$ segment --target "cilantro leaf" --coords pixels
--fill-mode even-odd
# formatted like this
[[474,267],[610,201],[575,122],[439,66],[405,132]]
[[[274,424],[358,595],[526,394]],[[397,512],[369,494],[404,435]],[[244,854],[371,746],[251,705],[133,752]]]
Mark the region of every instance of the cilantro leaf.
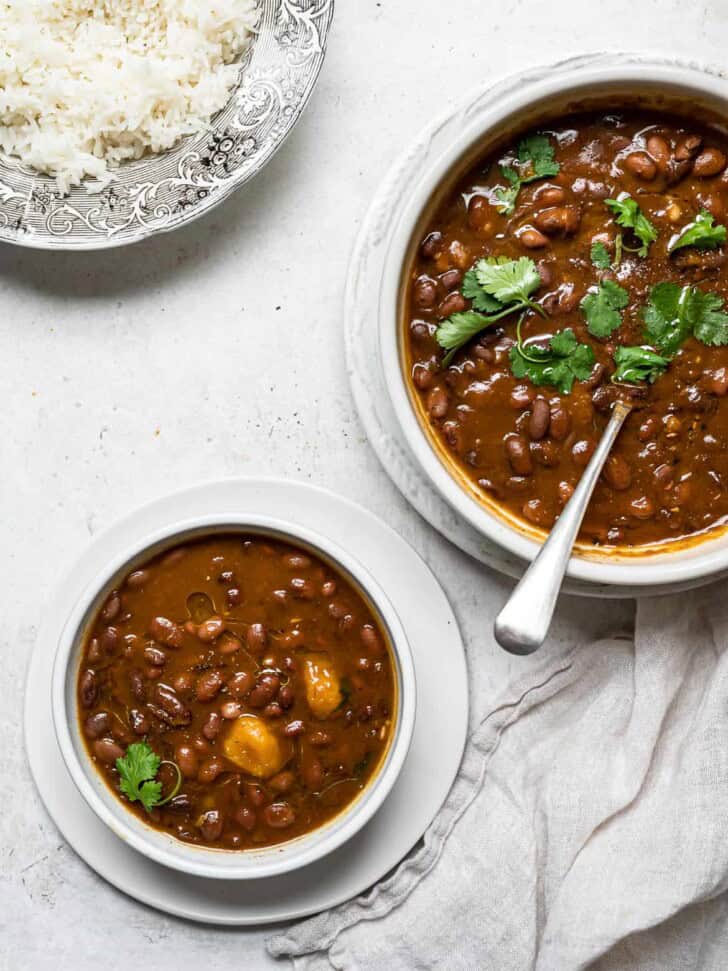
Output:
[[441,323],[436,332],[436,338],[441,347],[447,350],[455,350],[462,346],[484,329],[488,327],[492,322],[487,316],[482,313],[471,310],[452,314]]
[[161,783],[155,780],[161,764],[161,759],[146,742],[129,744],[125,756],[116,760],[116,767],[121,779],[120,790],[132,802],[139,800],[147,811],[160,803],[161,791]]
[[541,178],[557,176],[561,167],[555,160],[554,149],[546,135],[536,134],[527,137],[519,143],[518,152],[518,159],[522,166],[530,166],[530,174],[527,170],[525,177],[521,174],[521,182],[525,183]]
[[511,215],[514,211],[518,195],[522,186],[538,179],[552,177],[558,174],[560,167],[554,156],[554,149],[547,136],[540,134],[528,136],[519,143],[518,150],[519,171],[509,165],[501,165],[501,174],[510,183],[510,187],[497,187],[494,193],[499,211],[504,215]]
[[531,295],[541,284],[541,278],[534,261],[526,257],[521,257],[516,260],[511,260],[506,257],[480,259],[473,268],[478,282],[484,291],[502,304],[510,303],[515,301],[527,303]]
[[463,294],[473,301],[474,310],[455,313],[441,322],[435,335],[439,345],[448,351],[443,360],[443,366],[448,366],[456,351],[481,331],[502,318],[516,311],[531,308],[542,314],[542,308],[531,300],[531,295],[541,284],[541,277],[533,261],[526,257],[515,260],[500,257],[480,259],[468,273],[463,282]]
[[594,242],[591,248],[590,254],[593,265],[599,269],[606,270],[610,268],[611,264],[611,258],[608,250],[603,242]]
[[597,338],[606,338],[622,324],[622,318],[620,312],[627,306],[629,298],[627,291],[612,280],[602,280],[596,290],[592,289],[582,300],[580,305],[587,322],[588,331]]
[[639,346],[620,346],[615,351],[614,360],[617,365],[617,369],[611,378],[613,382],[634,384],[644,382],[652,383],[663,374],[669,363],[669,359],[657,354],[648,348]]
[[652,344],[665,354],[674,355],[685,340],[692,334],[702,343],[712,346],[722,346],[728,344],[728,315],[723,310],[724,298],[712,293],[707,293],[693,286],[682,287],[674,283],[663,282],[652,288],[649,301],[643,311],[646,333]]
[[684,227],[677,236],[673,237],[668,247],[668,252],[672,253],[681,248],[691,246],[703,249],[715,248],[726,242],[727,232],[726,227],[720,224],[715,225],[711,214],[705,210],[701,210],[693,222]]
[[462,295],[467,299],[471,300],[473,309],[485,313],[491,313],[502,309],[502,304],[492,296],[485,291],[478,280],[475,269],[471,268],[464,276],[461,288]]
[[548,348],[535,345],[524,346],[519,338],[518,344],[511,349],[510,356],[512,372],[517,379],[527,377],[536,385],[551,385],[557,388],[560,392],[568,394],[571,390],[575,379],[585,380],[590,376],[595,358],[590,346],[578,342],[571,327],[555,334],[550,340]]
[[644,215],[635,200],[626,193],[621,193],[617,199],[605,199],[605,205],[615,213],[615,221],[621,226],[632,231],[642,244],[636,251],[644,258],[648,255],[649,245],[657,239],[658,233],[654,226]]

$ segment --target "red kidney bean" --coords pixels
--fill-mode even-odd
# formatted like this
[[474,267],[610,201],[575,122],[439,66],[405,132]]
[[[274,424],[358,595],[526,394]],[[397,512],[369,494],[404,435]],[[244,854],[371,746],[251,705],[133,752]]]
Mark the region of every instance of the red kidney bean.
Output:
[[587,439],[583,439],[576,442],[572,448],[572,456],[574,463],[584,468],[588,463],[592,456],[596,447],[595,443],[591,440]]
[[330,732],[319,730],[312,733],[309,737],[310,744],[317,747],[328,747],[333,741],[333,737]]
[[518,232],[517,237],[519,242],[527,249],[536,249],[543,248],[549,245],[549,238],[538,230],[532,227],[526,227]]
[[233,698],[240,700],[245,696],[252,686],[254,679],[252,674],[247,671],[240,671],[235,673],[228,683],[228,689]]
[[84,723],[84,729],[87,736],[93,739],[97,739],[109,731],[111,724],[111,718],[108,712],[102,711],[91,715],[87,717]]
[[187,744],[179,744],[175,750],[175,760],[183,776],[188,779],[196,777],[199,769],[199,759],[197,754],[193,747]]
[[254,708],[262,708],[272,701],[279,689],[280,685],[280,680],[279,676],[271,672],[260,675],[257,680],[255,686],[251,691],[248,697],[248,704]]
[[220,758],[213,756],[202,763],[198,771],[197,778],[199,782],[203,784],[213,782],[224,770],[224,765]]
[[524,476],[532,475],[533,466],[528,445],[525,439],[520,435],[511,434],[505,440],[505,448],[507,457],[513,470],[517,475]]
[[277,718],[283,716],[283,710],[281,706],[278,702],[271,702],[264,707],[262,713],[263,716],[269,718]]
[[478,195],[474,195],[470,200],[468,204],[468,223],[471,229],[478,231],[484,229],[490,221],[491,215],[491,207],[486,197]]
[[548,403],[543,397],[537,397],[533,402],[531,406],[531,411],[528,426],[528,432],[531,439],[535,441],[542,439],[548,432],[550,421],[550,411]]
[[270,804],[264,809],[262,814],[266,824],[272,828],[278,829],[287,828],[294,824],[296,816],[292,807],[287,802],[281,801]]
[[104,622],[109,623],[117,617],[121,609],[121,599],[117,591],[113,591],[106,602],[100,614],[101,618]]
[[700,178],[707,178],[715,176],[719,174],[725,169],[726,163],[726,157],[724,153],[716,148],[705,148],[695,159],[693,165],[693,174]]
[[223,719],[232,720],[236,718],[241,714],[242,708],[239,702],[235,701],[228,701],[221,704],[220,713]]
[[538,230],[549,236],[562,236],[574,234],[579,227],[581,217],[579,209],[572,206],[549,207],[536,214],[534,222]]
[[532,456],[539,465],[549,468],[556,467],[559,463],[559,452],[558,448],[554,442],[549,440],[539,441],[534,443],[531,449]]
[[430,415],[434,419],[442,419],[447,413],[449,402],[449,397],[446,389],[440,386],[435,386],[430,392],[427,398],[427,409]]
[[568,435],[570,430],[571,422],[569,414],[566,409],[560,406],[556,406],[551,409],[550,416],[549,433],[551,437],[557,441],[563,441]]
[[624,161],[624,167],[632,174],[644,181],[650,181],[654,179],[657,173],[657,166],[652,158],[643,151],[638,151],[628,155]]
[[188,725],[192,719],[192,713],[184,704],[172,688],[164,684],[157,684],[154,688],[154,698],[157,703],[170,718],[175,725]]
[[283,685],[278,692],[278,702],[283,709],[287,709],[291,707],[295,701],[295,697],[293,689],[290,685]]
[[536,194],[535,199],[539,206],[557,206],[565,201],[565,193],[562,187],[556,186],[551,186],[547,185],[538,190]]
[[241,649],[242,644],[239,638],[229,632],[225,632],[220,638],[217,643],[216,646],[217,651],[222,655],[229,655],[234,653]]
[[322,584],[321,591],[322,596],[329,598],[335,594],[337,589],[337,583],[333,580],[327,580]]
[[267,629],[262,623],[253,623],[248,628],[246,635],[246,640],[248,648],[254,652],[262,651],[265,647],[267,643]]
[[688,161],[695,157],[701,148],[703,141],[702,137],[698,135],[689,135],[680,140],[677,145],[675,151],[674,156],[677,161]]
[[233,817],[235,822],[247,831],[251,831],[255,828],[257,821],[257,817],[253,810],[246,806],[242,805],[235,810]]
[[535,525],[544,526],[546,522],[546,511],[543,502],[539,499],[532,499],[524,504],[522,511],[524,518]]
[[423,257],[433,260],[437,258],[443,250],[444,244],[443,237],[440,232],[432,232],[424,239],[420,246],[420,251]]
[[202,728],[202,732],[206,739],[210,741],[214,740],[219,733],[222,725],[222,719],[218,712],[210,712]]
[[147,645],[144,650],[143,655],[146,662],[154,666],[162,667],[166,664],[167,658],[166,654],[162,650],[151,645]]
[[293,571],[299,571],[309,569],[312,565],[312,561],[310,557],[304,554],[295,552],[285,553],[283,557],[283,561],[287,568]]
[[201,834],[207,842],[214,842],[220,838],[224,827],[224,818],[221,812],[216,809],[211,809],[202,814],[198,824]]
[[416,280],[413,286],[413,304],[416,309],[422,312],[427,312],[433,310],[435,306],[437,298],[437,286],[434,280],[427,276],[422,275]]
[[108,765],[113,765],[117,759],[124,757],[124,749],[111,738],[107,737],[103,737],[95,741],[92,746],[94,754],[98,760]]
[[195,677],[191,671],[184,671],[175,676],[172,682],[172,685],[178,694],[190,695],[194,689]]
[[453,314],[462,312],[467,309],[468,303],[459,291],[453,291],[446,296],[440,304],[438,308],[438,315],[441,317],[448,317]]
[[255,783],[245,783],[243,787],[245,796],[249,803],[258,809],[267,802],[267,797],[265,792],[262,787]]
[[671,157],[671,150],[669,144],[665,138],[658,134],[654,134],[649,136],[646,143],[646,147],[649,154],[655,162],[660,170],[664,171]]
[[199,676],[196,682],[195,689],[195,693],[198,701],[205,703],[213,700],[220,691],[224,683],[222,673],[216,669],[212,669]]
[[314,600],[316,596],[316,586],[312,580],[299,577],[290,579],[289,584],[294,595],[298,599],[308,601]]
[[98,681],[95,672],[87,668],[81,676],[79,688],[80,699],[83,706],[90,709],[96,702],[98,695]]
[[183,635],[180,627],[167,618],[159,616],[153,619],[150,626],[150,631],[153,638],[160,643],[173,648],[178,648],[182,646],[183,642]]
[[447,291],[452,291],[459,287],[463,279],[463,274],[461,270],[452,268],[448,270],[440,276],[440,282],[443,288]]
[[573,494],[574,490],[574,486],[565,481],[561,481],[558,485],[558,493],[560,502],[564,505],[567,503]]
[[107,655],[111,655],[115,653],[119,646],[119,632],[117,628],[109,625],[101,634],[101,646]]
[[652,518],[656,512],[654,504],[650,498],[646,496],[642,496],[634,499],[630,502],[630,511],[637,519],[646,520]]
[[296,737],[304,733],[305,729],[303,721],[298,719],[296,719],[287,723],[284,729],[284,733],[288,738]]
[[222,618],[218,616],[214,616],[202,622],[198,627],[197,632],[197,638],[205,643],[212,643],[220,637],[224,630],[224,622]]
[[142,587],[149,581],[150,577],[149,571],[143,569],[132,572],[126,579],[126,585],[134,590]]
[[617,454],[613,454],[608,457],[604,467],[604,476],[606,480],[614,489],[623,490],[629,488],[632,480],[632,476],[630,468],[628,464],[623,457]]

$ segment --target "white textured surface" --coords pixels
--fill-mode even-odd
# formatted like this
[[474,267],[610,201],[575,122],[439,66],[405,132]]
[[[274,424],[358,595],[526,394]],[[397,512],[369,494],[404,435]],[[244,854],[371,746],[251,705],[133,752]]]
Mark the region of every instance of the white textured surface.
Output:
[[[450,547],[405,506],[363,439],[345,379],[340,321],[345,264],[359,221],[376,184],[399,149],[441,107],[491,75],[584,50],[631,47],[719,62],[728,40],[728,8],[722,0],[690,5],[676,0],[604,0],[598,5],[570,2],[454,0],[446,5],[419,0],[340,0],[321,82],[300,125],[264,173],[225,206],[198,224],[131,249],[88,255],[56,255],[0,249],[0,323],[4,392],[0,542],[5,613],[1,630],[0,787],[0,967],[3,971],[146,967],[167,971],[203,962],[207,971],[275,967],[263,952],[263,933],[202,928],[151,912],[106,886],[66,848],[37,800],[24,763],[20,725],[22,681],[43,598],[92,533],[139,502],[200,478],[245,473],[283,473],[327,485],[361,502],[393,524],[430,562],[454,603],[471,651],[474,718],[509,674],[529,663],[500,656],[488,632],[493,610],[510,585]],[[550,650],[630,620],[631,605],[565,600]]]

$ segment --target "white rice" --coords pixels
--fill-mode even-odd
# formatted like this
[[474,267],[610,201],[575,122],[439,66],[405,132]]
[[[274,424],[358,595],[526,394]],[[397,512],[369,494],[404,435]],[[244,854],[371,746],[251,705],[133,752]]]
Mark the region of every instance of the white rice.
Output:
[[255,0],[0,0],[0,149],[37,170],[55,176],[62,193],[89,176],[99,180],[96,189],[108,183],[113,176],[109,169],[126,160],[139,158],[146,152],[164,152],[183,136],[203,130],[216,112],[225,106],[240,69],[234,63],[249,45],[258,15]]

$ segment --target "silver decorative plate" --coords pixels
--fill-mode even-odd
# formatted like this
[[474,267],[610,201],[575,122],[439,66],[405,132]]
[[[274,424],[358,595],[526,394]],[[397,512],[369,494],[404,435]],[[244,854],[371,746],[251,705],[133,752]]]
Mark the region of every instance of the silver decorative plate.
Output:
[[295,125],[315,85],[325,55],[326,39],[333,15],[335,0],[259,0],[261,15],[258,32],[241,64],[240,80],[225,108],[213,119],[208,130],[184,139],[168,152],[123,165],[115,170],[116,178],[103,192],[90,196],[82,185],[64,196],[59,193],[54,179],[40,174],[10,158],[0,156],[0,241],[42,249],[90,250],[129,244],[158,233],[173,230],[209,211],[257,173],[265,165]]

